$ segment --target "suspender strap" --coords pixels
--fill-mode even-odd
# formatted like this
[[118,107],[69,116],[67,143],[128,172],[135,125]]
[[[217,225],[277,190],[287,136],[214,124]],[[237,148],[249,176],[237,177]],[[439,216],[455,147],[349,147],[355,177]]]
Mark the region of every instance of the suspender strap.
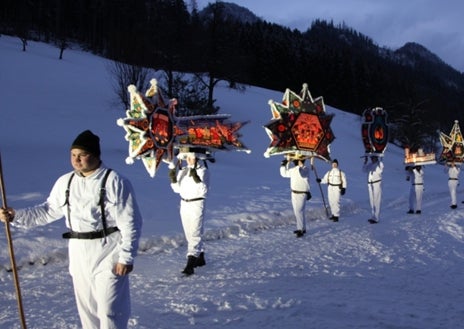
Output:
[[[110,173],[113,169],[107,169],[101,184],[100,191],[100,196],[98,204],[101,210],[102,224],[103,229],[101,231],[101,237],[106,238],[106,236],[118,230],[116,228],[112,228],[108,229],[107,226],[105,208],[106,186],[106,182]],[[76,173],[72,173],[68,181],[67,188],[65,194],[65,204],[67,207],[67,211],[69,227],[72,233],[70,206],[69,201],[70,188],[71,182],[75,174]],[[65,238],[69,238],[71,237],[66,237],[62,236]],[[90,238],[95,238],[94,236]]]
[[103,237],[106,238],[108,232],[107,231],[106,215],[105,210],[104,204],[106,193],[106,189],[105,185],[109,175],[112,170],[113,169],[108,169],[105,174],[104,178],[103,178],[100,190],[100,196],[99,203],[101,211],[102,222],[103,230]]
[[72,230],[70,215],[70,207],[69,200],[70,188],[71,182],[75,174],[73,171],[68,181],[67,188],[65,194],[65,204],[67,207],[67,214],[68,222],[71,232]]
[[[328,183],[328,185],[335,186],[339,186],[341,189],[343,186],[343,181],[342,172],[339,168],[339,177],[340,183],[338,184],[334,184],[329,182],[330,174],[329,174],[327,179]],[[333,170],[332,168],[331,171]]]

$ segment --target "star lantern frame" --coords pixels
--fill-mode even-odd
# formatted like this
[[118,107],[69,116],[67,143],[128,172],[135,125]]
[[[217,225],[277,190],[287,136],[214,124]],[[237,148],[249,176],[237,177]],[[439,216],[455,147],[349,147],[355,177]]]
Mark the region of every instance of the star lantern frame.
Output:
[[133,164],[136,159],[140,159],[151,177],[154,177],[161,161],[173,165],[175,151],[188,152],[189,148],[193,148],[198,152],[205,155],[203,159],[212,159],[211,154],[216,150],[241,150],[249,153],[250,151],[240,140],[241,135],[237,131],[248,122],[225,122],[230,116],[229,114],[180,117],[175,116],[177,102],[176,98],[166,101],[158,87],[156,79],[151,79],[150,87],[144,95],[138,91],[134,85],[129,86],[130,107],[126,112],[126,118],[117,119],[117,124],[126,130],[125,138],[129,143],[128,156],[126,160],[126,164]]
[[306,158],[317,157],[326,161],[330,161],[330,144],[335,138],[330,125],[333,118],[332,114],[328,115],[325,111],[325,107],[322,96],[313,99],[309,91],[307,84],[302,84],[304,85],[299,95],[289,89],[286,89],[281,103],[270,100],[269,103],[271,109],[272,117],[271,121],[264,126],[266,132],[272,141],[264,154],[265,157],[282,154],[296,154],[301,157]]
[[133,164],[135,159],[140,159],[143,163],[150,176],[154,177],[157,169],[163,159],[173,159],[173,115],[177,102],[174,98],[167,103],[157,86],[157,81],[154,79],[150,81],[150,87],[144,95],[138,91],[134,85],[128,86],[130,101],[130,107],[126,112],[126,118],[117,120],[117,124],[123,127],[126,132],[125,138],[129,143],[128,156],[126,159],[126,164]]
[[388,115],[384,109],[380,107],[376,107],[372,108],[365,109],[362,115],[363,122],[361,126],[361,130],[362,140],[364,147],[365,151],[365,155],[371,155],[382,156],[387,148],[389,137],[389,130],[387,121]]
[[464,163],[464,145],[463,136],[461,132],[458,120],[455,120],[449,136],[440,131],[440,137],[439,135],[440,142],[443,148],[439,160],[440,163],[449,163],[453,162]]

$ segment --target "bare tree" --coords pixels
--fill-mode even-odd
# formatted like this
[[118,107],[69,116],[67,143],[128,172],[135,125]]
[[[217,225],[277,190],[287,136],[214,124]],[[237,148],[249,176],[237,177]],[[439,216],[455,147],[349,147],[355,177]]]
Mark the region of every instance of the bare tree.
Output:
[[160,83],[160,87],[169,98],[176,98],[178,102],[178,106],[176,112],[176,116],[187,116],[196,115],[211,114],[208,105],[208,92],[206,86],[198,82],[195,76],[189,79],[184,73],[163,70],[162,82]]
[[20,1],[16,1],[15,4],[17,5],[16,10],[12,11],[15,15],[12,23],[14,34],[21,40],[22,46],[22,51],[26,51],[28,43],[33,26],[33,16],[35,12],[34,3],[35,2],[22,0]]
[[412,102],[400,104],[403,109],[402,114],[394,123],[395,130],[394,131],[394,138],[399,141],[402,147],[408,147],[413,151],[418,151],[416,150],[425,146],[430,146],[431,135],[435,134],[436,129],[428,122],[423,108],[424,104],[428,102],[428,100],[424,100],[418,103],[414,103]]
[[21,41],[22,45],[22,51],[24,52],[26,51],[27,43],[28,45],[28,40],[27,36],[23,35],[25,36],[21,36],[19,37]]
[[204,110],[202,111],[206,114],[214,114],[218,112],[219,108],[214,105],[215,101],[213,94],[215,86],[222,80],[214,78],[211,74],[201,73],[196,73],[195,76],[196,83],[200,85],[202,89],[207,90],[207,102]]
[[66,21],[65,13],[66,11],[61,2],[62,1],[57,1],[56,5],[56,9],[55,30],[56,28],[55,35],[56,35],[55,39],[55,43],[58,47],[60,51],[59,54],[59,60],[63,59],[64,50],[68,48],[68,44],[67,40],[69,31]]
[[128,109],[130,105],[130,100],[129,100],[127,87],[132,84],[136,86],[138,90],[144,90],[149,87],[150,75],[152,74],[152,70],[150,69],[135,65],[131,65],[115,61],[109,63],[108,69],[113,79],[112,83],[114,91],[116,95],[116,106],[123,105],[125,109]]
[[64,58],[63,57],[64,50],[68,48],[68,44],[65,38],[58,40],[57,44],[60,50],[59,57],[60,60]]

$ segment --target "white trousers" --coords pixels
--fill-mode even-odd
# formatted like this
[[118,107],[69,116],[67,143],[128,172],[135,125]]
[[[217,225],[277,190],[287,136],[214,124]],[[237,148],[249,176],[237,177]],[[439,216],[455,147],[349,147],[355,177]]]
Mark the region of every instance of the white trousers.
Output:
[[457,205],[457,189],[459,182],[458,180],[454,180],[450,179],[449,181],[448,179],[448,185],[450,193],[451,201],[451,205]]
[[70,239],[69,244],[69,270],[73,280],[74,290],[78,311],[83,329],[126,329],[131,311],[129,284],[129,276],[116,276],[113,271],[118,255],[118,242],[120,239],[120,233],[116,232],[107,237],[107,243],[104,245],[101,239],[94,239],[90,240],[80,239]]
[[198,257],[201,252],[204,252],[204,247],[202,238],[204,229],[203,221],[204,217],[204,200],[202,200],[187,202],[182,200],[180,207],[180,214],[183,228],[186,239],[188,244],[187,249],[187,256],[193,256]]
[[414,185],[412,184],[410,189],[409,200],[409,206],[410,210],[421,210],[422,201],[424,186],[422,185]]
[[379,180],[379,182],[368,184],[369,199],[370,201],[372,219],[379,221],[380,217],[381,196],[382,192],[381,187],[381,183]]
[[329,185],[328,188],[328,199],[331,212],[332,215],[338,217],[340,216],[340,194],[341,196],[340,190],[340,186],[336,185],[338,186]]
[[306,201],[306,194],[304,193],[293,193],[292,191],[291,196],[292,205],[296,221],[296,226],[297,230],[306,230],[306,219],[305,215]]

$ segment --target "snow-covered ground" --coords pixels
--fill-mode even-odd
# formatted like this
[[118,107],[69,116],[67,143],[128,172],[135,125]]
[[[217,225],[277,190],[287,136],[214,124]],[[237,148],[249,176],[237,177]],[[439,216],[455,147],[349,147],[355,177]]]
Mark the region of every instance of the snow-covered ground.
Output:
[[[363,328],[399,329],[462,328],[464,321],[463,287],[464,231],[463,189],[459,187],[459,204],[457,210],[451,210],[446,176],[441,165],[426,166],[424,203],[421,215],[407,215],[409,183],[405,179],[402,150],[392,145],[386,150],[381,221],[378,225],[367,224],[370,213],[365,176],[361,171],[363,146],[361,141],[359,117],[327,106],[326,112],[336,114],[331,126],[336,137],[331,148],[332,158],[337,158],[348,179],[347,193],[343,198],[340,222],[334,223],[326,219],[320,190],[312,171],[311,184],[313,198],[308,203],[309,230],[305,237],[296,239],[293,233],[294,221],[290,202],[289,181],[279,176],[280,157],[263,158],[270,141],[262,126],[272,118],[267,100],[281,101],[283,93],[249,86],[245,94],[219,87],[215,94],[221,113],[231,113],[233,121],[252,120],[242,130],[242,140],[253,152],[218,152],[216,164],[210,164],[212,185],[206,212],[206,265],[187,278],[179,274],[185,263],[185,244],[178,212],[179,197],[171,191],[164,163],[154,178],[150,178],[139,160],[131,166],[124,164],[128,148],[123,129],[116,125],[116,120],[125,116],[125,109],[112,107],[114,96],[105,60],[77,50],[66,50],[63,61],[58,60],[59,50],[49,45],[30,42],[26,52],[22,52],[19,39],[0,36],[0,146],[8,205],[19,208],[42,202],[58,176],[70,170],[69,146],[78,133],[88,128],[101,137],[104,162],[133,181],[144,218],[144,229],[140,251],[131,277],[133,310],[129,328],[154,329],[190,328],[328,328],[332,329]],[[66,242],[60,238],[65,224],[61,222],[27,231],[11,227],[24,308],[28,328],[80,328],[68,271]],[[5,235],[0,231],[0,328],[20,328],[17,306]],[[318,176],[322,176],[331,166],[317,159],[315,164]],[[308,80],[309,87],[318,82]],[[321,188],[326,196],[326,185]]]

